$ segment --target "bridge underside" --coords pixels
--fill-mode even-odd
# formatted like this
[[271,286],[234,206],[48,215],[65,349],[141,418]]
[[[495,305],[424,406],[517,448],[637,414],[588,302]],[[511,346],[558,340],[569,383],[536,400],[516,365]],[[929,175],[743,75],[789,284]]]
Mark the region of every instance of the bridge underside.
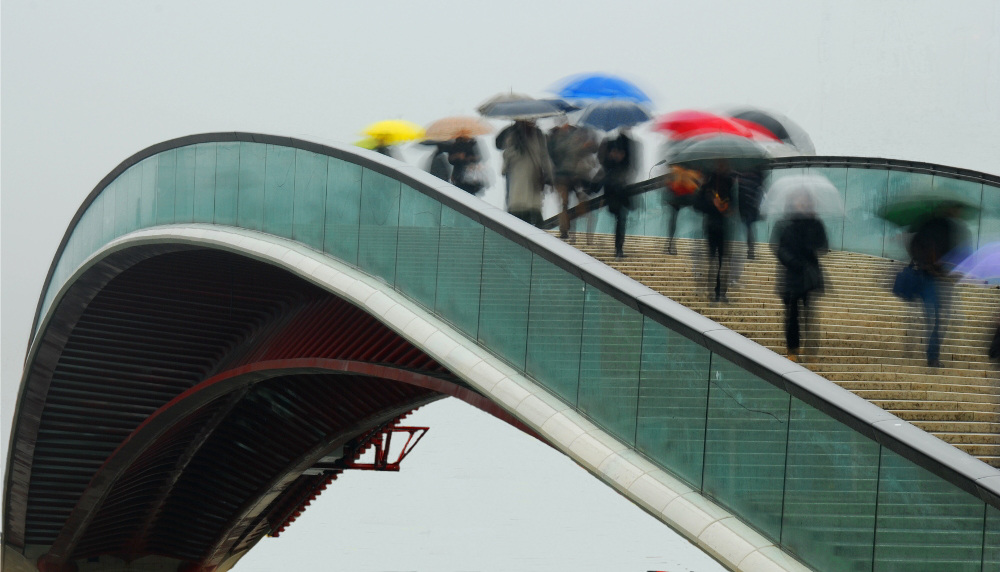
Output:
[[73,562],[108,556],[127,561],[153,556],[197,569],[217,567],[283,526],[385,431],[418,406],[453,394],[526,430],[507,413],[472,390],[426,354],[358,308],[273,266],[225,252],[151,245],[115,253],[90,269],[68,290],[43,335],[41,347],[28,375],[18,415],[33,422],[19,426],[7,510],[5,544],[19,548],[46,569],[72,569]]

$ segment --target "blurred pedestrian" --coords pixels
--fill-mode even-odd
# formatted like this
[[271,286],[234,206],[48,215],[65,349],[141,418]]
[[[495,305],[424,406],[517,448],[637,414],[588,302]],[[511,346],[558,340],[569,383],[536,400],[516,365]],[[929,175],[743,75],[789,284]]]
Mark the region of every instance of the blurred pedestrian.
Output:
[[727,242],[731,235],[730,224],[735,209],[733,198],[734,177],[726,164],[721,161],[707,176],[695,199],[694,207],[703,214],[703,227],[708,249],[708,270],[707,274],[710,289],[713,276],[715,280],[713,302],[728,302],[727,294],[728,284],[727,267],[728,247]]
[[639,154],[636,141],[630,136],[627,129],[621,129],[617,137],[610,137],[602,142],[598,151],[598,160],[601,166],[601,172],[598,176],[600,185],[604,188],[605,199],[609,212],[614,215],[616,220],[614,245],[616,258],[621,259],[625,257],[623,248],[624,244],[628,213],[632,209],[631,199],[627,191],[627,186],[634,175],[639,159]]
[[574,198],[578,204],[574,207],[573,219],[587,213],[587,202],[591,188],[591,175],[596,166],[595,154],[597,147],[594,137],[588,129],[570,124],[562,115],[556,119],[557,125],[548,133],[548,151],[554,167],[554,187],[559,196],[561,207],[559,218],[560,238],[567,239],[571,216],[569,211],[570,197]]
[[927,337],[927,347],[926,351],[927,365],[931,367],[941,367],[940,352],[948,313],[951,306],[952,288],[953,284],[949,276],[951,268],[946,256],[958,247],[967,242],[967,232],[964,227],[957,219],[962,208],[958,206],[948,206],[937,211],[925,220],[913,226],[913,234],[907,247],[913,264],[919,276],[917,295],[922,301]]
[[774,229],[772,241],[779,264],[777,291],[785,307],[785,335],[788,360],[798,362],[803,337],[810,338],[815,327],[810,306],[815,300],[815,296],[824,290],[825,283],[818,257],[828,252],[828,240],[824,225],[816,216],[814,202],[810,195],[804,192],[797,195],[790,203],[790,211],[786,217],[777,223]]
[[376,142],[373,150],[388,157],[401,161],[402,159],[398,152],[396,151],[395,146],[390,144],[384,139],[380,138],[376,138]]
[[503,150],[503,162],[502,173],[507,179],[507,207],[509,213],[537,227],[543,222],[541,210],[544,185],[551,184],[553,177],[553,169],[547,148],[546,137],[533,121],[517,120],[513,125],[501,131],[496,140],[497,148]]
[[694,206],[697,191],[703,182],[702,174],[695,170],[686,168],[679,165],[672,165],[666,176],[665,185],[665,192],[663,196],[664,205],[670,208],[670,213],[667,220],[667,239],[665,247],[665,254],[677,255],[677,251],[674,241],[678,216],[681,209]]
[[436,142],[434,151],[429,162],[427,170],[431,174],[445,181],[451,181],[452,168],[448,159],[448,150],[449,146],[448,142]]
[[474,196],[486,185],[481,166],[482,158],[476,139],[471,137],[459,137],[453,141],[449,148],[448,161],[453,168],[451,175],[451,183]]
[[737,194],[740,219],[745,229],[747,246],[747,259],[755,259],[755,240],[753,224],[760,219],[760,207],[763,196],[763,171],[758,168],[739,172],[737,176],[738,196]]

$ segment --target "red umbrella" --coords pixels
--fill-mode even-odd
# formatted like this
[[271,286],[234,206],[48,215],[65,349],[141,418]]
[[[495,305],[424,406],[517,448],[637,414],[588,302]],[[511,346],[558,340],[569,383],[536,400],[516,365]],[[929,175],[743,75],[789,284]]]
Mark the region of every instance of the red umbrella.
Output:
[[739,121],[704,111],[696,110],[683,110],[669,113],[659,118],[654,127],[658,131],[666,132],[673,139],[687,139],[695,137],[721,134],[734,135],[751,139],[771,141],[777,141],[776,137],[765,128],[749,121]]

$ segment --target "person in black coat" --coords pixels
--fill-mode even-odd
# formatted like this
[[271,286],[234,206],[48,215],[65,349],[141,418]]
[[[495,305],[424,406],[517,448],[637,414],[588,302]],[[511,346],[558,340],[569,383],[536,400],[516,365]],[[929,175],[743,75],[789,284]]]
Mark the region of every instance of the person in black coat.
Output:
[[726,295],[728,284],[726,273],[727,242],[731,234],[730,223],[734,210],[732,191],[734,180],[732,174],[725,165],[718,165],[716,169],[708,174],[695,198],[694,208],[703,214],[703,228],[708,247],[709,281],[714,273],[715,282],[713,302],[728,302]]
[[448,161],[452,166],[451,180],[454,185],[471,194],[476,194],[484,187],[484,183],[481,179],[469,175],[480,165],[482,158],[477,142],[474,138],[466,137],[459,137],[453,141],[449,148]]
[[607,139],[602,142],[598,151],[598,160],[601,166],[602,172],[599,176],[599,180],[604,189],[605,200],[609,211],[616,218],[615,235],[615,256],[620,259],[626,257],[623,250],[628,212],[632,209],[631,199],[626,189],[638,164],[639,156],[635,140],[630,137],[626,130],[622,130],[617,137]]
[[435,150],[432,155],[427,169],[429,173],[447,182],[451,180],[452,168],[448,160],[449,142],[434,142]]
[[791,200],[792,211],[788,217],[778,222],[774,228],[772,241],[779,264],[777,291],[785,307],[785,334],[788,360],[799,362],[799,350],[801,345],[800,324],[800,307],[806,335],[815,326],[811,319],[810,304],[815,295],[822,292],[825,286],[824,276],[819,261],[819,256],[828,252],[828,240],[824,225],[816,216],[811,196],[804,192]]

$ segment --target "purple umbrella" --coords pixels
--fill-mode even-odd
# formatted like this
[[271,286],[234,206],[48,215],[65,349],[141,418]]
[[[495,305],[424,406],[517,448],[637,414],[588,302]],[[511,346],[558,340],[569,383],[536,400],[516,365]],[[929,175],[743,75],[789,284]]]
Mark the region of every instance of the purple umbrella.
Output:
[[954,272],[963,276],[962,281],[967,282],[983,282],[990,283],[1000,281],[1000,242],[994,242],[985,245],[966,257],[954,267]]

